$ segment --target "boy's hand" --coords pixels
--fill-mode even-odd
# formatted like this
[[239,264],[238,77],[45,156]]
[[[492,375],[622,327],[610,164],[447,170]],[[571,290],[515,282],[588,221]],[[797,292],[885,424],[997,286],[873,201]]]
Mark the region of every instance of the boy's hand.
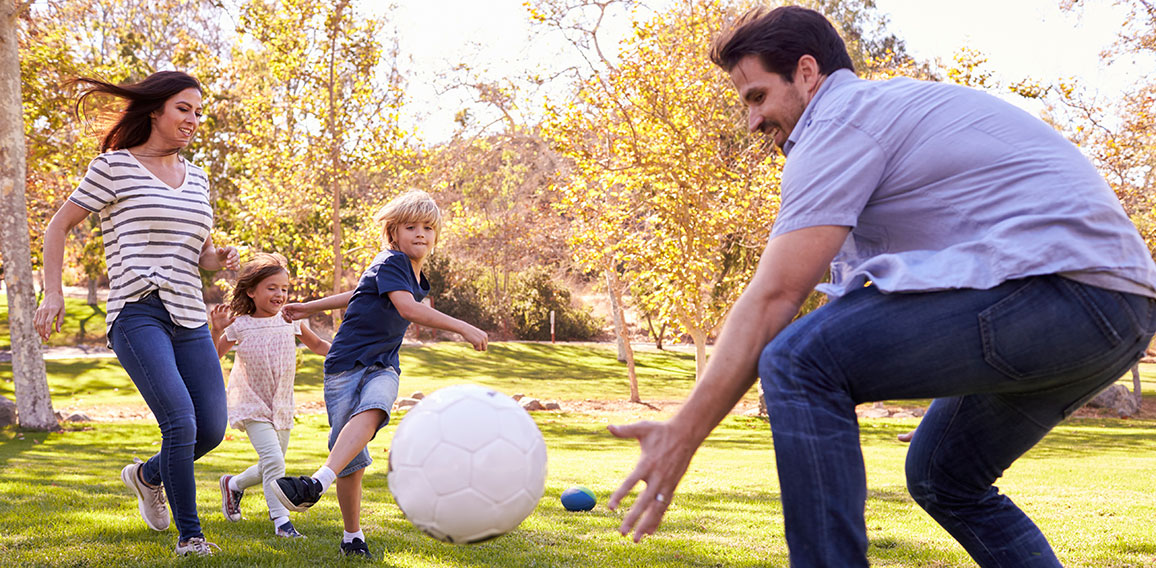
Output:
[[281,310],[281,314],[284,320],[291,323],[292,322],[307,317],[310,313],[303,303],[289,303],[282,306]]
[[471,325],[466,324],[466,328],[460,333],[466,341],[472,344],[476,351],[484,351],[487,349],[488,339],[488,335],[483,331]]
[[226,304],[220,304],[213,307],[210,312],[211,330],[217,333],[223,333],[224,329],[231,325],[235,321],[236,317]]

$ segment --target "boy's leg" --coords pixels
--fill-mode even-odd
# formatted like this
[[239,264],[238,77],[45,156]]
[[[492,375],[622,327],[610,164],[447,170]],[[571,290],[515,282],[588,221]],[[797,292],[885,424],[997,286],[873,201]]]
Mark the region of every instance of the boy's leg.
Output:
[[360,525],[360,516],[362,489],[362,481],[365,469],[360,469],[347,476],[336,478],[336,491],[345,531],[349,533],[355,533],[361,530]]
[[[1153,327],[1152,301],[1090,287],[1057,277],[1038,277],[1006,283],[991,290],[965,290],[912,294],[883,294],[873,288],[858,289],[791,325],[764,350],[760,366],[776,450],[787,535],[793,566],[867,566],[864,516],[866,485],[854,406],[858,403],[899,398],[931,398],[995,392],[1019,401],[1018,406],[990,405],[990,417],[970,407],[952,420],[999,423],[1026,412],[1044,433],[1061,417],[1113,379],[1141,354]],[[996,435],[980,456],[952,456],[990,464],[1001,471],[1043,434],[1029,431],[1011,441]],[[1015,527],[1017,508],[1014,514],[987,517]],[[950,444],[958,443],[959,433],[945,434]],[[1001,549],[1008,543],[991,541],[990,547]],[[989,513],[998,508],[983,502]],[[917,444],[924,429],[915,434]]]
[[353,416],[340,431],[324,465],[336,473],[342,471],[365,449],[367,445],[375,436],[381,425],[388,419],[388,415],[380,409],[371,409]]

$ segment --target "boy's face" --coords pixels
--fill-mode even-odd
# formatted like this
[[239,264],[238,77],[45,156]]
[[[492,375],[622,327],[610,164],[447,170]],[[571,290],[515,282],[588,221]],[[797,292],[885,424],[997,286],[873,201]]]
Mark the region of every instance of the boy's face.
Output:
[[398,250],[405,253],[411,260],[422,261],[432,250],[436,242],[437,235],[435,226],[431,223],[411,221],[399,224],[393,237]]

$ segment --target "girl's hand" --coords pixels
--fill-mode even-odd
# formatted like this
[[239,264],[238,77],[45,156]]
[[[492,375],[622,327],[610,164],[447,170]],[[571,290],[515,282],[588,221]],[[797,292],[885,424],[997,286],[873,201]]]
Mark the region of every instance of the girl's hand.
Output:
[[210,313],[211,330],[215,332],[220,333],[234,322],[236,318],[227,305],[220,304],[213,307]]
[[45,293],[44,297],[34,316],[34,326],[41,337],[43,341],[47,341],[54,331],[59,331],[63,322],[65,314],[65,305],[63,295],[55,293]]
[[229,270],[236,270],[240,268],[239,258],[239,254],[236,248],[232,246],[216,247],[216,254],[221,265],[222,266]]

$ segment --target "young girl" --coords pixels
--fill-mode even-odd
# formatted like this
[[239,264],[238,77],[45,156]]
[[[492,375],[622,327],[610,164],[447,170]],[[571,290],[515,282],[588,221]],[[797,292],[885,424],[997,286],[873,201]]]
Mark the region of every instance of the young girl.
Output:
[[212,311],[212,335],[220,357],[236,344],[237,354],[227,387],[229,423],[235,428],[245,431],[259,457],[259,462],[238,475],[225,475],[220,478],[222,509],[228,521],[238,521],[242,518],[239,505],[245,489],[262,483],[275,535],[292,538],[302,537],[289,520],[288,511],[275,497],[269,486],[285,473],[284,458],[293,421],[294,405],[293,393],[296,359],[295,337],[299,337],[311,351],[323,356],[329,352],[330,343],[321,339],[300,321],[288,322],[280,316],[280,308],[288,299],[289,279],[285,258],[277,254],[259,253],[243,266],[229,304],[216,306]]

